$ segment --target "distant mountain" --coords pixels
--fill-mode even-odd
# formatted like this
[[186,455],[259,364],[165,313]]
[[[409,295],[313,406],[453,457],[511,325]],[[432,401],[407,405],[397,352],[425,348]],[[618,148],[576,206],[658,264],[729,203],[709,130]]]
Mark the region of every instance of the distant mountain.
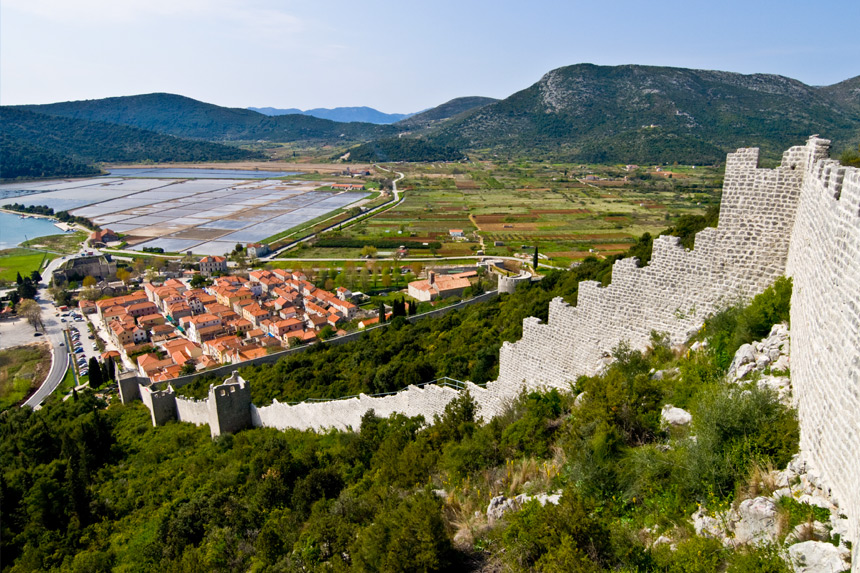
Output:
[[126,125],[180,137],[217,141],[256,140],[280,141],[312,141],[324,143],[363,141],[389,136],[398,132],[395,128],[365,123],[340,123],[303,115],[266,116],[248,109],[222,107],[173,94],[157,93],[151,94],[39,105],[19,106],[23,109],[49,115]]
[[281,109],[269,107],[260,108],[250,107],[249,109],[268,116],[275,116],[295,114],[306,115],[339,122],[361,122],[375,124],[391,124],[412,116],[416,114],[392,114],[381,112],[373,108],[362,106],[364,107],[339,107],[331,109],[327,108],[317,108],[303,111],[296,108]]
[[0,143],[0,177],[5,178],[86,175],[100,172],[92,164],[97,162],[182,161],[215,161],[264,158],[260,154],[235,147],[208,142],[188,140],[131,127],[96,121],[50,116],[10,107],[0,107],[0,123],[3,127]]
[[859,78],[822,88],[812,87],[787,77],[760,74],[748,75],[727,72],[630,65],[611,67],[582,64],[552,70],[534,85],[503,100],[473,110],[424,134],[430,144],[466,150],[481,149],[504,155],[521,155],[585,161],[628,161],[644,163],[674,161],[702,163],[722,160],[726,152],[742,146],[757,146],[772,157],[816,132],[834,140],[834,147],[855,139],[860,131],[860,107],[857,103]]
[[415,114],[398,122],[397,126],[409,129],[424,128],[439,122],[490,104],[499,101],[493,98],[476,96],[463,97],[456,98],[431,109]]

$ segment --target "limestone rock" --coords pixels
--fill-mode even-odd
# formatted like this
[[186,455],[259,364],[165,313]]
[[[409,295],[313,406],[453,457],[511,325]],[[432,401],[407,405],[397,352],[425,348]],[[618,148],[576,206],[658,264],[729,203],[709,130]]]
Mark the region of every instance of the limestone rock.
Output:
[[789,558],[794,568],[795,573],[826,573],[846,571],[851,567],[848,561],[851,553],[843,547],[836,547],[828,543],[817,541],[806,541],[789,547]]
[[661,421],[665,424],[675,426],[681,426],[690,424],[692,420],[692,417],[690,413],[680,408],[675,407],[671,405],[665,405],[661,412]]
[[744,544],[749,543],[758,544],[776,541],[779,533],[779,526],[776,519],[777,513],[776,503],[769,497],[758,497],[753,499],[744,500],[740,505],[738,511],[741,518],[735,527],[735,538],[738,543]]
[[712,538],[725,541],[725,531],[722,523],[717,519],[708,515],[703,507],[701,507],[691,516],[696,534],[700,536]]
[[515,499],[509,499],[502,495],[491,498],[486,511],[488,522],[492,526],[495,522],[503,517],[505,513],[516,509],[517,503]]

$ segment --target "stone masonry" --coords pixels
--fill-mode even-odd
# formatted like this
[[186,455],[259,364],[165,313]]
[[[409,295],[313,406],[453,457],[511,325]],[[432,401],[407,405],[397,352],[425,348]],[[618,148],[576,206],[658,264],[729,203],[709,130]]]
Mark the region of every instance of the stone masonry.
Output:
[[793,278],[791,321],[791,376],[794,396],[801,427],[801,451],[820,474],[824,484],[848,516],[849,537],[854,541],[853,560],[855,569],[860,567],[860,169],[841,167],[837,161],[822,159],[807,166],[808,172],[804,180],[788,257],[787,274]]

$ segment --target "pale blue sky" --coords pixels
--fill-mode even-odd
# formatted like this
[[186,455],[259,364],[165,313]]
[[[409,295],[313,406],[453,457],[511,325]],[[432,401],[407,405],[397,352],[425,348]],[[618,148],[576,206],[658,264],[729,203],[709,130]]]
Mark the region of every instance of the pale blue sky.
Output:
[[0,104],[41,103],[155,92],[172,92],[225,106],[324,107],[368,105],[386,112],[410,112],[433,106],[458,96],[477,95],[503,98],[534,83],[549,70],[574,63],[660,65],[786,75],[813,85],[826,85],[860,75],[860,0],[649,1],[474,1],[394,2],[390,1],[160,0],[0,0]]

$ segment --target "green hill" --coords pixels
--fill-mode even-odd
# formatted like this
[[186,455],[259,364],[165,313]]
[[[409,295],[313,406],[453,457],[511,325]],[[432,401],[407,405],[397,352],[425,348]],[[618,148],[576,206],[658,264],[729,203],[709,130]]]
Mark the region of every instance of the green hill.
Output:
[[455,148],[447,145],[442,145],[419,138],[393,137],[374,141],[362,144],[349,150],[349,161],[369,162],[407,161],[411,162],[434,161],[457,161],[464,158],[464,154]]
[[126,125],[180,137],[218,141],[245,140],[341,142],[364,141],[397,133],[397,129],[389,126],[364,123],[341,123],[304,115],[269,116],[246,109],[223,107],[172,94],[157,93],[150,94],[20,107],[28,110],[49,115]]
[[820,89],[786,77],[760,74],[746,75],[726,72],[629,65],[611,67],[582,64],[552,70],[534,85],[498,102],[481,107],[434,130],[429,141],[466,150],[491,150],[498,154],[536,156],[587,161],[627,161],[643,163],[673,161],[702,163],[720,161],[726,152],[741,146],[760,146],[765,155],[775,156],[813,133],[827,134],[836,146],[855,139],[860,129],[858,78]]
[[254,159],[263,159],[261,154],[229,146],[201,141],[192,141],[131,127],[95,121],[49,116],[9,107],[1,107],[0,122],[3,126],[2,146],[0,150],[0,162],[3,178],[87,175],[100,172],[91,163],[106,162],[175,161],[179,162]]
[[487,105],[499,101],[493,98],[476,96],[463,97],[456,98],[440,105],[397,122],[396,125],[400,127],[412,129],[426,127]]

